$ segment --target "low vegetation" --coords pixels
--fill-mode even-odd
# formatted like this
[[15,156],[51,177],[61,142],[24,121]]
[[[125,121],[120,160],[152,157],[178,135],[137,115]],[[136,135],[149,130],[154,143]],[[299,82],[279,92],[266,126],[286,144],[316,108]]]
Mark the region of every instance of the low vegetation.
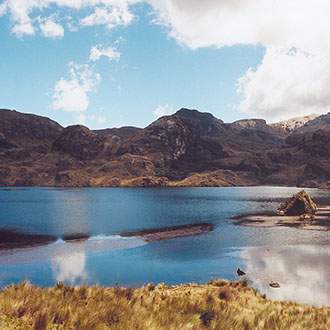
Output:
[[245,282],[231,282],[216,280],[204,285],[191,284],[176,286],[154,285],[150,284],[139,288],[124,288],[118,287],[106,288],[95,286],[70,287],[60,283],[52,288],[40,288],[27,283],[9,286],[0,292],[0,329],[140,329],[293,329],[330,329],[330,308],[319,308],[288,302],[279,302],[268,300],[253,289],[247,286]]

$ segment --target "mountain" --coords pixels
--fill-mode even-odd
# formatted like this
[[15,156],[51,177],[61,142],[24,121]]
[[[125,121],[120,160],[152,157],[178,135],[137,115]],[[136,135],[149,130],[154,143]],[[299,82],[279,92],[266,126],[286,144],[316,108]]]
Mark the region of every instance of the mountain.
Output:
[[86,127],[81,125],[74,125],[63,129],[60,135],[55,140],[52,144],[52,150],[69,155],[77,159],[84,160],[89,160],[93,159],[98,156],[104,147],[104,138],[93,132]]
[[330,187],[330,114],[318,117],[288,129],[284,129],[283,123],[268,125],[263,119],[250,119],[240,120],[233,123],[226,123],[209,113],[203,113],[196,110],[182,109],[172,115],[159,118],[144,129],[132,127],[113,128],[93,131],[83,125],[75,125],[64,128],[48,118],[7,110],[0,110],[0,185],[39,186],[229,186],[252,185],[294,185],[316,187]]
[[[4,141],[15,147],[24,146],[24,147],[31,146],[49,146],[60,134],[63,128],[56,122],[47,118],[31,114],[25,114],[15,111],[0,109],[0,141]],[[0,148],[3,145],[0,143]]]
[[315,114],[314,114],[306,116],[291,118],[291,119],[272,124],[270,126],[283,132],[288,134],[299,128],[304,126],[307,123],[317,118],[319,116]]

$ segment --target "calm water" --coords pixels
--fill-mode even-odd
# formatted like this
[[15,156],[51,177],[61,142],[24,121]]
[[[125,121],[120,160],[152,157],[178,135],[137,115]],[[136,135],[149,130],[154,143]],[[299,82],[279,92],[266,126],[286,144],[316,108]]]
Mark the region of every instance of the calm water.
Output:
[[[77,243],[65,243],[59,239],[56,243],[38,247],[7,250],[0,250],[0,287],[26,279],[38,285],[49,286],[59,281],[75,284],[88,283],[107,285],[138,285],[149,282],[164,282],[170,284],[185,282],[205,282],[213,278],[236,279],[236,267],[246,270],[250,283],[271,298],[295,300],[320,305],[330,305],[329,267],[330,263],[329,234],[325,232],[303,231],[292,228],[256,228],[236,226],[230,220],[231,216],[244,213],[274,210],[280,201],[299,190],[295,188],[259,187],[250,188],[179,188],[175,189],[103,188],[70,189],[22,188],[0,189],[0,228],[17,229],[24,232],[48,234],[60,237],[66,234],[87,233],[92,236],[88,241]],[[200,236],[180,238],[159,242],[147,243],[135,238],[123,238],[119,236],[121,232],[195,223],[207,222],[215,224],[215,231]],[[311,189],[309,193],[321,203],[330,203],[330,192]],[[271,289],[268,284],[271,279],[281,284],[281,289]]]

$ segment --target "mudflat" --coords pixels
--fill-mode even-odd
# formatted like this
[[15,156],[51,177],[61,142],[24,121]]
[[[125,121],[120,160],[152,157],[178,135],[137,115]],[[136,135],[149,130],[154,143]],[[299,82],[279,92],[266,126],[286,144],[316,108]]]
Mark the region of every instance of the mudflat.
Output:
[[50,243],[55,242],[57,238],[55,236],[39,234],[24,233],[14,230],[8,229],[0,230],[0,249],[4,249],[19,248],[46,244]]
[[193,224],[180,226],[171,227],[167,227],[158,229],[145,230],[137,231],[122,233],[121,236],[126,237],[133,237],[133,236],[141,238],[148,242],[170,239],[180,237],[197,235],[205,233],[213,230],[214,226],[209,223],[201,223],[197,224]]
[[239,225],[257,227],[292,227],[304,230],[326,231],[330,231],[330,205],[318,207],[314,219],[310,220],[304,220],[297,216],[286,216],[274,214],[249,214],[236,216],[231,218],[235,224]]

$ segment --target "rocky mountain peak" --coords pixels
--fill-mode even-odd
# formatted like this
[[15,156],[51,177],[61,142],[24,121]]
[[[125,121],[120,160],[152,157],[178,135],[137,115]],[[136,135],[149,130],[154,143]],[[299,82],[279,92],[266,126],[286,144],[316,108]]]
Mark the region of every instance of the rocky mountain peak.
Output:
[[290,133],[297,129],[301,128],[302,127],[309,122],[312,121],[318,117],[318,115],[314,114],[313,114],[305,116],[292,118],[287,120],[272,124],[269,126],[282,130],[286,133]]
[[180,118],[184,123],[184,124],[188,126],[193,130],[195,134],[202,136],[216,136],[220,134],[224,129],[223,121],[213,116],[212,114],[184,108],[182,108],[173,115],[172,117],[176,118]]
[[259,129],[263,129],[268,126],[265,120],[261,119],[241,119],[243,120],[239,120],[232,123],[231,126],[234,128],[248,128]]
[[103,138],[90,130],[86,127],[81,125],[73,125],[65,128],[60,136],[54,141],[53,146],[53,150],[63,152],[68,154],[74,157],[82,160],[91,159],[103,150]]
[[3,140],[4,138],[10,144],[21,146],[32,145],[49,144],[61,134],[63,128],[56,122],[48,118],[31,114],[20,113],[19,111],[4,109],[0,109],[0,132]]

